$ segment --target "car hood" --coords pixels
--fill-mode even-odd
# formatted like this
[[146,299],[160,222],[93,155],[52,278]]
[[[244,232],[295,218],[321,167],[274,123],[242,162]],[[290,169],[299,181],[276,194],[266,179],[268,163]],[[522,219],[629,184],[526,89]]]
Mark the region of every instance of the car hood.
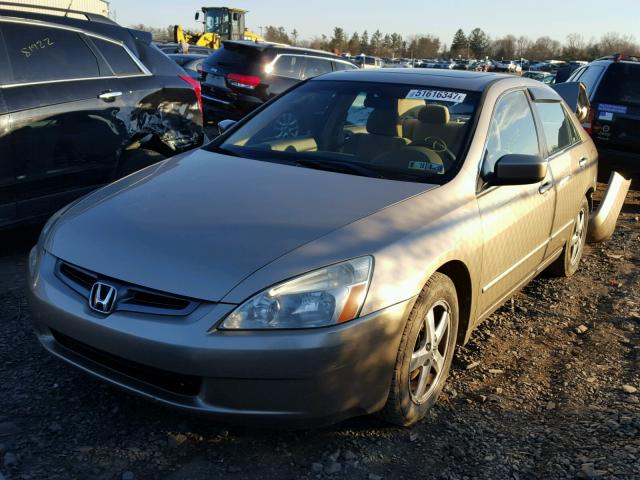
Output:
[[377,179],[309,169],[222,155],[202,150],[196,150],[152,166],[95,192],[82,200],[65,212],[54,225],[45,243],[45,249],[56,257],[104,276],[169,293],[218,302],[236,285],[261,267],[304,244],[386,207],[434,187],[433,185]]

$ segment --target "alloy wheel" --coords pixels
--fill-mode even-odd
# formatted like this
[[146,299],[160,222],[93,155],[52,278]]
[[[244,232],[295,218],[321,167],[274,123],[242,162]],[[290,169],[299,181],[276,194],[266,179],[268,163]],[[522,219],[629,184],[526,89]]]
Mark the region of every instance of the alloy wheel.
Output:
[[445,300],[439,300],[430,308],[422,322],[412,354],[409,369],[409,388],[411,397],[415,403],[420,404],[427,400],[438,383],[444,370],[449,346],[449,338],[451,327],[451,308]]
[[570,260],[572,265],[576,263],[580,259],[584,243],[584,237],[586,234],[586,230],[584,227],[586,213],[584,209],[581,209],[578,213],[575,220],[572,235],[570,241]]

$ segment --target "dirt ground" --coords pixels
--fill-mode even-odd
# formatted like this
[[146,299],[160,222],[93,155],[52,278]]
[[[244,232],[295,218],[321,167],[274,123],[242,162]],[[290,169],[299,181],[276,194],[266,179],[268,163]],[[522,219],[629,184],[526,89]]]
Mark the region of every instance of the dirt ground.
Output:
[[209,479],[342,478],[374,480],[383,478],[504,479],[601,478],[640,479],[640,391],[640,346],[640,190],[629,193],[615,236],[608,243],[588,247],[579,272],[571,280],[539,277],[476,331],[471,342],[458,350],[447,389],[428,418],[412,429],[392,428],[373,417],[353,419],[325,429],[296,431],[263,430],[219,424],[202,417],[176,412],[108,386],[49,356],[38,344],[30,326],[30,313],[24,295],[25,256],[38,235],[36,227],[0,234],[0,479]]

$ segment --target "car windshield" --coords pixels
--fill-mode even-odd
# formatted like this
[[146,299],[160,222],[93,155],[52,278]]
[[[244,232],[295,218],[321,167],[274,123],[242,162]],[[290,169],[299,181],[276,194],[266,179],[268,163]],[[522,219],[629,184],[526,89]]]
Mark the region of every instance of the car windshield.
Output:
[[442,184],[454,176],[462,161],[477,108],[480,93],[424,86],[324,80],[319,80],[306,83],[279,98],[229,135],[213,142],[209,148],[242,157],[380,178]]

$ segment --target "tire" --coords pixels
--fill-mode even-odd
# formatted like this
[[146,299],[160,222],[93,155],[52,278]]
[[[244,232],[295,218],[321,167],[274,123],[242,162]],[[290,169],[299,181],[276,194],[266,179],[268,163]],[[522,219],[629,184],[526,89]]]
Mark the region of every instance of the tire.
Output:
[[586,196],[582,201],[580,207],[572,225],[571,232],[566,241],[562,252],[559,258],[549,266],[548,271],[553,275],[563,277],[570,277],[577,271],[584,251],[584,247],[586,240],[589,217],[589,204]]
[[152,150],[144,149],[137,149],[128,152],[124,155],[118,168],[117,173],[118,178],[126,176],[150,165],[165,159],[166,157]]
[[[437,400],[445,383],[451,365],[456,343],[459,319],[458,300],[455,286],[449,277],[437,272],[428,281],[422,291],[409,317],[403,333],[395,366],[389,394],[386,405],[380,413],[381,417],[391,423],[402,426],[410,426],[422,419]],[[434,330],[440,332],[434,342],[432,334]],[[446,322],[446,329],[441,329],[442,322]]]

